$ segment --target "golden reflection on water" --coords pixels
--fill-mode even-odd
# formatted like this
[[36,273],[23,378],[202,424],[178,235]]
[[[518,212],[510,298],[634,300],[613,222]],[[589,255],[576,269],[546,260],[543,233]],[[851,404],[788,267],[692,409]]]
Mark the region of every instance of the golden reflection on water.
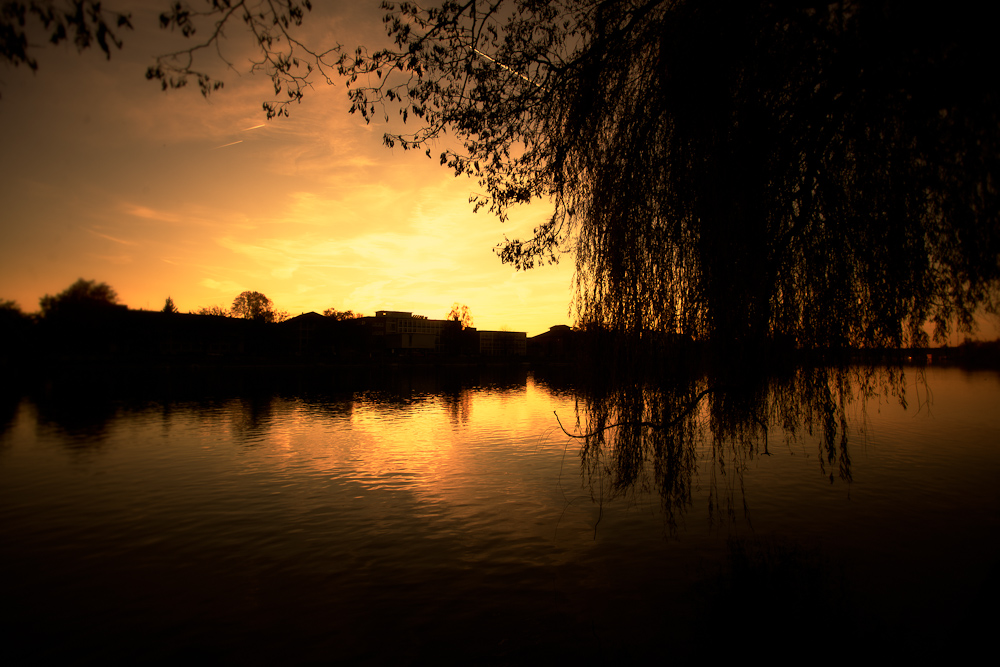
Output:
[[[460,521],[488,521],[487,514],[494,514],[509,527],[527,527],[537,523],[515,507],[529,498],[540,475],[550,479],[549,460],[553,452],[562,453],[568,440],[555,430],[551,411],[572,409],[569,400],[555,401],[530,380],[525,387],[462,392],[460,396],[422,396],[403,406],[373,399],[359,401],[351,417],[351,440],[338,446],[336,456],[313,456],[311,461],[329,472],[364,481],[369,488],[399,490],[416,496],[427,509],[447,505],[447,514]],[[575,476],[575,462],[571,461],[571,476]]]
[[552,411],[572,416],[575,404],[569,395],[556,396],[529,377],[525,385],[466,389],[449,392],[417,392],[403,396],[385,392],[364,392],[315,400],[268,396],[260,396],[216,402],[198,409],[163,410],[157,413],[159,437],[205,452],[207,469],[232,466],[231,476],[261,476],[280,479],[287,501],[296,504],[300,513],[332,501],[314,491],[297,497],[293,489],[305,483],[331,489],[355,488],[351,499],[358,503],[384,504],[389,512],[394,501],[420,515],[464,526],[469,530],[488,525],[509,537],[551,540],[561,524],[564,539],[570,526],[584,527],[579,536],[589,536],[594,513],[580,485],[579,468],[572,441],[558,430]]
[[[907,410],[889,397],[851,408],[851,479],[833,478],[820,466],[821,438],[801,431],[791,438],[772,424],[766,450],[726,450],[722,459],[708,438],[696,442],[690,499],[668,531],[650,465],[635,488],[612,499],[607,478],[581,473],[580,442],[559,431],[553,411],[576,433],[576,400],[529,377],[525,384],[314,395],[287,393],[133,406],[124,403],[101,407],[102,420],[59,423],[57,413],[24,400],[0,442],[0,564],[20,577],[8,589],[26,627],[65,630],[66,616],[87,619],[80,641],[94,648],[90,657],[132,635],[189,645],[160,635],[162,628],[219,628],[222,653],[260,659],[250,647],[265,627],[325,648],[321,656],[363,660],[374,650],[405,660],[382,644],[389,633],[410,638],[419,656],[428,657],[439,642],[462,642],[462,651],[489,646],[495,658],[534,652],[554,642],[585,657],[603,645],[662,656],[660,636],[710,642],[699,609],[722,603],[714,628],[728,637],[733,606],[765,603],[736,597],[704,601],[732,553],[773,554],[812,572],[829,564],[852,590],[850,632],[869,633],[867,624],[913,639],[929,626],[964,618],[943,609],[966,609],[1000,557],[996,478],[1000,471],[1000,381],[996,374],[929,368],[924,383],[908,373]],[[703,404],[693,416],[703,426],[710,415]]]

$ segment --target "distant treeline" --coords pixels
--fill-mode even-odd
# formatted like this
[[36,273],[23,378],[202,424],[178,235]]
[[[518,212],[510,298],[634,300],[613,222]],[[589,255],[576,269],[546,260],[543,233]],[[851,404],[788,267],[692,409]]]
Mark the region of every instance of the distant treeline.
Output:
[[[42,313],[25,315],[12,301],[0,301],[0,369],[81,365],[160,366],[248,365],[362,365],[387,362],[504,361],[568,364],[578,368],[612,366],[623,372],[641,370],[653,377],[738,367],[744,370],[773,370],[775,364],[954,364],[973,367],[1000,367],[1000,341],[982,342],[969,341],[952,348],[853,350],[800,350],[792,340],[775,340],[752,354],[679,335],[651,332],[642,335],[643,346],[620,345],[616,333],[596,326],[573,328],[561,324],[527,340],[522,332],[479,332],[458,318],[436,322],[436,334],[392,334],[380,318],[331,310],[289,318],[262,295],[245,292],[238,297],[233,310],[205,309],[197,313],[179,313],[170,298],[162,311],[131,310],[117,303],[117,295],[106,284],[80,280],[62,293],[41,299]],[[428,319],[406,313],[382,313],[415,324]]]
[[[438,350],[407,350],[395,348],[387,337],[373,333],[372,318],[335,319],[312,312],[277,323],[218,316],[133,310],[117,306],[90,312],[80,311],[45,317],[28,316],[11,309],[0,310],[0,364],[4,367],[101,363],[129,365],[168,364],[359,364],[406,359],[412,360],[475,359],[481,356],[477,330],[459,328],[443,332]],[[771,357],[796,362],[935,363],[1000,367],[1000,342],[967,342],[957,347],[904,350],[850,351],[772,351]],[[614,334],[606,331],[585,331],[558,326],[527,340],[527,355],[510,356],[511,360],[581,364],[614,358]],[[717,355],[713,345],[662,335],[656,342],[662,359],[687,366],[712,366],[711,359]]]
[[[110,363],[126,365],[161,364],[246,364],[327,362],[332,363],[362,363],[415,355],[391,348],[382,336],[373,335],[368,318],[341,319],[309,313],[278,323],[222,316],[130,310],[122,305],[87,311],[83,310],[44,317],[29,316],[8,309],[0,326],[0,362],[5,366],[23,366],[89,363]],[[442,336],[442,348],[433,354],[418,352],[435,357],[477,356],[476,330],[462,330],[456,323],[455,331]]]
[[0,300],[0,365],[5,368],[89,364],[134,366],[157,365],[237,365],[333,363],[352,364],[404,357],[474,357],[480,355],[480,334],[466,326],[472,322],[467,310],[443,324],[431,350],[403,349],[398,336],[390,337],[359,313],[326,309],[322,315],[312,312],[292,318],[261,293],[246,290],[236,297],[231,308],[212,306],[181,314],[169,295],[160,311],[131,310],[119,303],[116,291],[105,283],[81,278],[58,294],[41,297],[39,313],[25,314],[14,302]]

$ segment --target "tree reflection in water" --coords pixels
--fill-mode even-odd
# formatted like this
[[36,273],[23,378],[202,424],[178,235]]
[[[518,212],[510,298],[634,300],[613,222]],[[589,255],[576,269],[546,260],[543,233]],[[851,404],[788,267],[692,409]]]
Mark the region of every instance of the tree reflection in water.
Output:
[[[692,501],[692,487],[703,465],[709,475],[709,519],[734,520],[748,511],[743,488],[743,473],[754,458],[770,455],[769,447],[778,437],[788,444],[806,435],[818,438],[819,467],[824,475],[850,483],[852,479],[849,436],[852,426],[864,428],[866,403],[875,398],[897,400],[906,407],[904,370],[894,365],[830,365],[804,364],[777,367],[771,372],[741,370],[661,373],[656,379],[598,370],[581,385],[575,426],[569,431],[560,419],[560,425],[568,435],[581,439],[581,472],[595,502],[653,492],[660,496],[668,529],[672,534]],[[860,423],[854,424],[851,412],[856,409]]]

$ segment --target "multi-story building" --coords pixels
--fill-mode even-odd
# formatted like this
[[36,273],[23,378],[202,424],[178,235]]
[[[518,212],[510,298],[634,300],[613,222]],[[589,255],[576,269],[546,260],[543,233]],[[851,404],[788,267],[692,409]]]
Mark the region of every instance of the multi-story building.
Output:
[[447,322],[442,320],[433,320],[413,317],[412,312],[379,310],[375,316],[363,318],[369,327],[370,333],[375,340],[381,340],[386,349],[395,350],[416,350],[439,351],[441,347],[441,333]]
[[441,353],[479,354],[485,356],[524,356],[526,352],[526,332],[480,331],[474,328],[461,329],[459,324],[452,320],[435,320],[412,316],[412,312],[380,310],[372,317],[363,318],[373,340],[380,341],[384,349],[399,352],[404,350],[411,354],[436,352]]
[[479,331],[479,351],[481,355],[495,357],[517,357],[526,355],[526,346],[527,340],[525,332],[498,331]]

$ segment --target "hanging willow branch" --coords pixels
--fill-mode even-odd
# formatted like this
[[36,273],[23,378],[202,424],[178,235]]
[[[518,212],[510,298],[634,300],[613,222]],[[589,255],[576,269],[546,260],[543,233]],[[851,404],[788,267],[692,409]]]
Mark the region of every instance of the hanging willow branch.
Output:
[[567,431],[562,424],[557,412],[553,411],[560,428],[564,434],[570,437],[580,439],[589,439],[610,429],[623,426],[634,428],[648,428],[666,431],[674,427],[695,408],[702,398],[720,389],[717,385],[702,391],[679,412],[677,416],[667,423],[658,423],[646,421],[626,421],[603,426],[589,433],[583,434],[574,434]]

